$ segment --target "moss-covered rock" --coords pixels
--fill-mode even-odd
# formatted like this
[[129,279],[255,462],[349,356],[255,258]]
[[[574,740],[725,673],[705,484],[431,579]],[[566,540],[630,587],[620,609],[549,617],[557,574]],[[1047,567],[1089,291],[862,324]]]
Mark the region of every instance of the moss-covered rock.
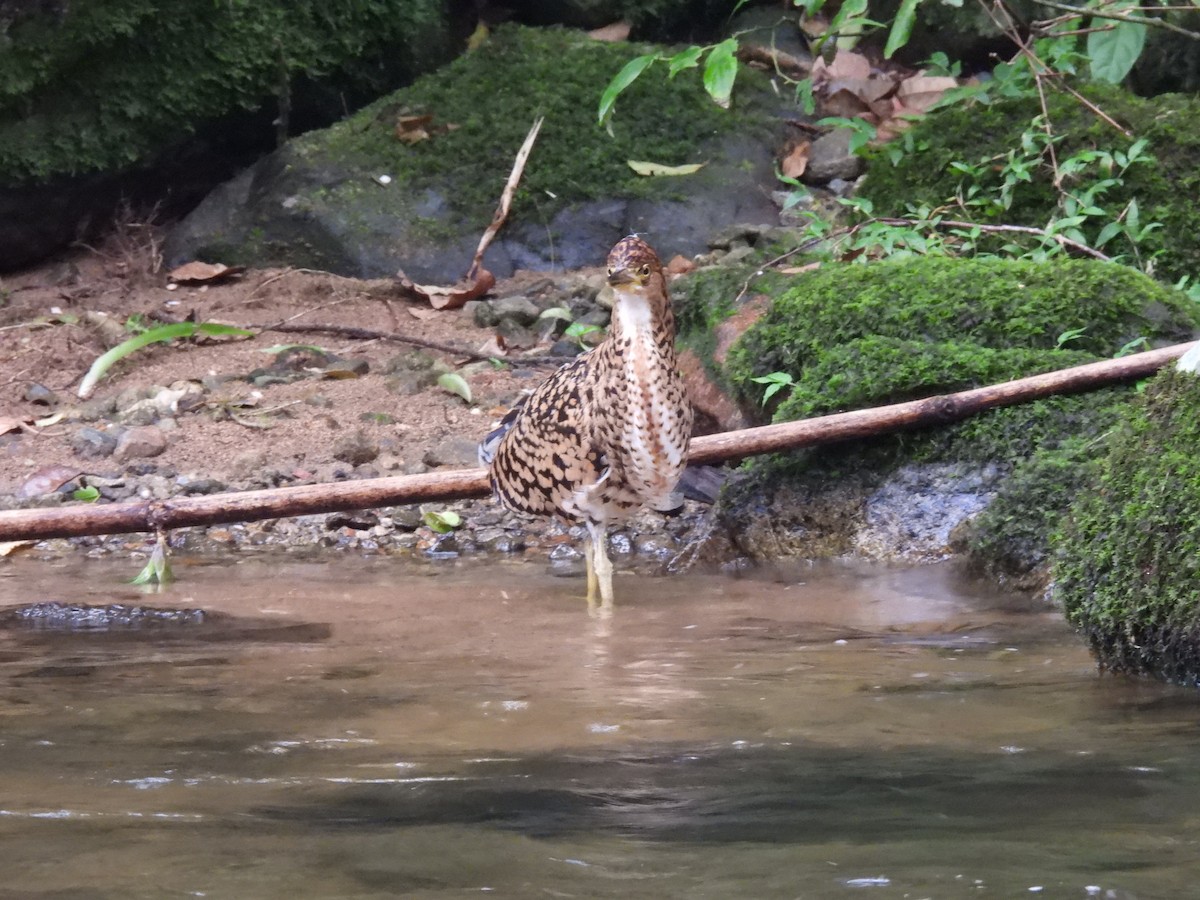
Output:
[[449,51],[448,25],[441,0],[360,0],[333,4],[310,0],[164,4],[158,0],[90,0],[71,4],[44,4],[41,13],[20,16],[2,37],[4,53],[0,53],[0,184],[14,185],[129,166],[177,142],[200,123],[236,110],[255,108],[304,78],[325,78],[346,91],[387,88],[443,60]]
[[1056,537],[1053,570],[1056,594],[1071,621],[1083,631],[1103,667],[1112,671],[1150,674],[1167,680],[1192,684],[1200,682],[1200,376],[1170,368],[1150,382],[1142,400],[1116,432],[1093,478],[1080,493],[1068,521]]
[[[782,371],[794,382],[773,411],[776,422],[948,393],[1109,357],[1138,337],[1152,344],[1190,339],[1200,321],[1189,298],[1128,268],[1082,260],[1040,264],[1016,261],[919,258],[858,266],[828,266],[798,278],[734,346],[721,373],[749,404],[757,405],[765,387],[753,378]],[[750,465],[743,488],[729,496],[724,515],[735,532],[772,535],[775,546],[804,546],[795,534],[779,535],[787,518],[775,500],[783,490],[809,499],[837,483],[841,492],[839,553],[861,548],[868,518],[903,520],[903,492],[888,489],[888,481],[922,485],[922,528],[929,537],[968,551],[981,569],[1021,577],[1044,565],[1049,531],[1078,491],[1078,462],[1097,452],[1095,438],[1113,426],[1135,393],[1120,387],[994,410],[950,426],[923,429],[795,453]],[[719,303],[693,281],[683,300],[682,321],[698,323],[718,317]],[[953,529],[994,501],[993,509],[967,528]],[[1069,329],[1083,329],[1078,337],[1059,348],[1059,336]],[[944,499],[943,514],[958,519],[937,521],[937,496]],[[965,463],[990,474],[981,479],[960,467]],[[822,552],[831,541],[808,541]],[[836,520],[821,503],[825,523]],[[975,490],[980,503],[964,495]]]
[[[509,223],[487,259],[488,269],[501,276],[515,268],[595,265],[618,238],[631,230],[647,232],[663,256],[702,249],[709,233],[733,220],[778,218],[761,184],[773,181],[771,154],[776,125],[764,80],[750,72],[733,111],[722,110],[708,99],[695,72],[669,80],[661,70],[645,74],[619,99],[611,137],[596,122],[597,102],[605,84],[633,55],[653,48],[593,41],[580,31],[510,27],[499,28],[483,46],[324,131],[307,134],[249,173],[239,191],[204,206],[167,247],[171,256],[220,257],[227,261],[319,265],[345,274],[390,275],[399,266],[417,280],[454,280],[464,272],[480,233],[490,221],[518,148],[536,117],[546,117],[515,196]],[[709,161],[699,173],[685,177],[644,178],[631,171],[629,159],[674,164]],[[410,142],[397,138],[398,118],[427,114],[429,139]],[[315,258],[304,251],[329,239],[341,249]]]
[[[1090,85],[1083,92],[1104,111],[1129,128],[1132,137],[1124,137],[1068,95],[1052,91],[1046,96],[1054,132],[1062,138],[1055,148],[1060,160],[1081,149],[1127,150],[1134,140],[1146,138],[1154,161],[1135,164],[1122,176],[1124,183],[1105,194],[1101,202],[1105,208],[1118,211],[1136,197],[1142,224],[1160,222],[1163,227],[1150,233],[1142,244],[1142,258],[1153,258],[1157,276],[1167,281],[1200,273],[1200,208],[1192,200],[1200,194],[1200,97],[1171,94],[1145,100],[1116,88]],[[905,138],[917,149],[892,164],[884,147],[873,155],[860,194],[873,203],[876,215],[902,215],[908,204],[936,207],[952,199],[963,178],[951,164],[990,165],[1021,144],[1021,134],[1031,129],[1031,120],[1042,112],[1036,94],[1023,98],[999,100],[988,105],[967,104],[944,108],[922,119]],[[1044,226],[1054,210],[1056,196],[1048,172],[1038,170],[1032,182],[1016,185],[1011,208],[975,215],[979,221]],[[1105,252],[1129,254],[1130,248],[1114,241]]]
[[114,210],[123,203],[172,215],[191,207],[208,191],[273,148],[278,136],[323,125],[446,59],[451,51],[450,25],[441,0],[356,0],[346,3],[235,2],[167,4],[155,0],[85,0],[79,3],[0,4],[0,272],[28,265],[111,223]]

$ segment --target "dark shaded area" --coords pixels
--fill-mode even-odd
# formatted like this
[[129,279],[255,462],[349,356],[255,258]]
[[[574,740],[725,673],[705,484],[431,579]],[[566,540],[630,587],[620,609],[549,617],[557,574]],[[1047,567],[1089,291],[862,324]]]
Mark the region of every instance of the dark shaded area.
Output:
[[[1145,799],[1150,791],[1128,767],[1097,757],[1038,754],[986,759],[975,755],[933,756],[926,750],[872,751],[796,746],[739,749],[735,746],[602,757],[548,757],[485,764],[462,780],[354,788],[311,804],[259,809],[259,815],[304,826],[372,830],[435,825],[485,825],[537,838],[603,832],[649,841],[712,843],[754,842],[783,843],[904,840],[917,822],[925,835],[996,834],[1049,823],[1076,823],[1101,819],[1114,802]],[[1146,820],[1157,820],[1159,814],[1147,803]]]

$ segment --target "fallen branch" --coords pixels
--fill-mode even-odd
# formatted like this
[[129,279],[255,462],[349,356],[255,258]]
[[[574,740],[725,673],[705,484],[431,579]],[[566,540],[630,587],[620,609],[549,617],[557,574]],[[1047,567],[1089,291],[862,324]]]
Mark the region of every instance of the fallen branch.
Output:
[[[0,512],[0,541],[21,540],[144,531],[311,514],[486,496],[490,492],[485,469],[470,469],[154,501],[138,501],[100,506],[84,505],[59,508]],[[948,424],[991,409],[1028,402],[1056,394],[1077,392],[1148,376],[1200,343],[1191,342],[956,393],[868,409],[694,438],[689,455],[690,463],[709,464],[760,454],[867,437],[904,429]]]

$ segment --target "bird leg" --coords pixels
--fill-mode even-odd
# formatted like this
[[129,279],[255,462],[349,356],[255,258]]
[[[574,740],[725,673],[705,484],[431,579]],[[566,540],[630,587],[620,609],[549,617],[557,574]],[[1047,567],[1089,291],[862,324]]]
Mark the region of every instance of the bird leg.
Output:
[[[589,536],[587,552],[588,574],[588,598],[589,612],[595,616],[606,617],[611,615],[613,603],[612,574],[613,570],[607,551],[606,528],[605,524],[587,521]],[[598,585],[601,601],[598,609],[595,603],[595,590]]]

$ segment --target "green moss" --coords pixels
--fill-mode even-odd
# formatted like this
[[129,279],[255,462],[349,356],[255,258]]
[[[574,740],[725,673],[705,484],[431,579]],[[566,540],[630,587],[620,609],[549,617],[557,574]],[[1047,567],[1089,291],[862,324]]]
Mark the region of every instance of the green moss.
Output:
[[[1105,208],[1119,212],[1132,197],[1138,200],[1141,223],[1160,222],[1165,226],[1146,237],[1142,256],[1154,257],[1157,275],[1167,281],[1200,273],[1200,245],[1193,237],[1200,232],[1200,208],[1192,200],[1200,194],[1200,133],[1195,124],[1200,117],[1200,98],[1169,94],[1145,100],[1115,88],[1092,85],[1083,91],[1092,101],[1130,129],[1133,137],[1125,138],[1065,93],[1049,92],[1047,98],[1054,130],[1062,139],[1055,149],[1060,159],[1086,148],[1125,150],[1135,139],[1146,138],[1156,161],[1131,167],[1124,175],[1124,185],[1114,189],[1101,200]],[[937,206],[953,198],[962,178],[950,165],[958,160],[973,165],[1003,155],[1021,144],[1020,136],[1041,111],[1037,96],[1020,99],[951,107],[927,116],[913,128],[908,139],[921,150],[906,155],[894,166],[882,149],[873,156],[860,194],[872,202],[876,215],[902,215],[908,204]],[[1046,171],[1038,171],[1032,183],[1017,186],[1011,208],[1002,214],[1006,223],[1043,227],[1054,210],[1055,196]],[[1115,243],[1105,251],[1129,252]]]
[[[661,195],[664,180],[639,177],[626,164],[631,158],[673,164],[705,161],[705,148],[724,137],[752,128],[764,129],[765,119],[722,110],[708,99],[695,72],[668,81],[664,69],[652,69],[620,97],[611,138],[595,125],[599,95],[609,80],[632,56],[651,48],[593,41],[577,30],[508,27],[498,29],[486,44],[451,65],[371,105],[331,129],[304,137],[297,152],[307,154],[309,162],[374,166],[412,186],[437,190],[454,180],[455,190],[443,198],[457,216],[478,225],[489,221],[517,151],[536,116],[546,117],[515,197],[513,218],[547,223],[564,204],[602,198]],[[403,114],[432,114],[432,128],[453,127],[429,140],[408,144],[396,139],[396,119]],[[752,109],[755,91],[749,82],[742,95]],[[460,177],[464,170],[475,174],[469,182]]]
[[1083,630],[1104,668],[1121,672],[1148,673],[1168,680],[1194,684],[1200,681],[1200,377],[1170,368],[1151,381],[1143,400],[1114,437],[1094,479],[1080,492],[1067,524],[1056,537],[1053,569],[1056,591],[1070,620]]
[[[916,258],[904,261],[827,267],[802,276],[733,347],[724,373],[748,404],[757,404],[764,388],[750,379],[779,370],[790,374],[795,382],[774,410],[774,420],[783,421],[954,392],[1109,357],[1135,336],[1154,343],[1189,339],[1199,322],[1194,302],[1127,267],[1080,261],[1039,264],[1018,261]],[[955,424],[912,430],[754,462],[748,483],[770,493],[782,485],[829,485],[852,477],[867,490],[903,462],[973,462],[1010,472],[993,505],[963,536],[975,566],[994,574],[1023,575],[1045,563],[1051,531],[1077,492],[1085,462],[1099,453],[1097,439],[1114,426],[1137,395],[1131,387],[1115,387],[1079,395],[1054,397],[984,413]],[[1064,349],[1057,347],[1059,334],[1074,328],[1086,329]]]
[[277,95],[284,84],[322,78],[344,91],[387,88],[440,60],[449,49],[444,13],[440,0],[360,0],[333,4],[309,0],[258,0],[165,4],[156,0],[81,0],[56,11],[19,17],[6,36],[9,44],[0,55],[0,172],[6,184],[38,182],[54,177],[118,168],[146,159],[193,131],[199,124],[239,109],[256,109]]

